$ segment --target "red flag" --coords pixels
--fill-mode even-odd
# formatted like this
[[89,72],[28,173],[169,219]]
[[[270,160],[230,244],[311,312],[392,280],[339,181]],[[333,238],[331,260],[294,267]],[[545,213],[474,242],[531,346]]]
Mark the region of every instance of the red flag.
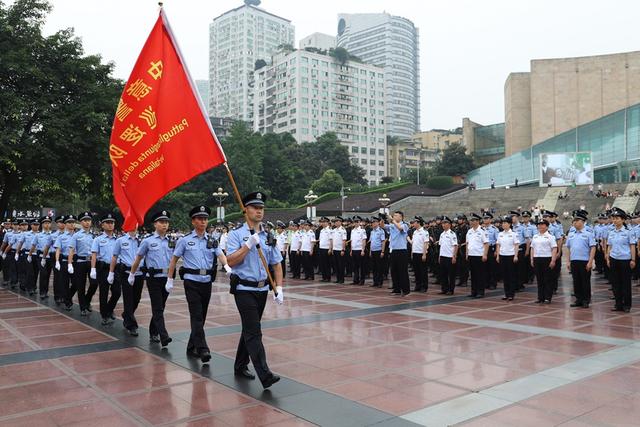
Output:
[[110,140],[109,153],[113,169],[113,185],[114,197],[124,217],[123,230],[130,230],[143,223],[146,212],[155,202],[173,189],[199,174],[226,161],[225,155],[216,137],[175,40],[164,12],[162,10],[140,54],[120,99],[115,116]]

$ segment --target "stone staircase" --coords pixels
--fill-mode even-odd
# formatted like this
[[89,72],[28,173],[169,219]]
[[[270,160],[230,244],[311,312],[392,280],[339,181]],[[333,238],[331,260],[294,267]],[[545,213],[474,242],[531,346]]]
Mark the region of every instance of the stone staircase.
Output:
[[631,212],[635,211],[640,197],[634,196],[627,196],[632,193],[636,190],[640,191],[640,183],[629,183],[626,187],[624,191],[623,195],[616,198],[612,206],[617,207],[627,212]]
[[547,190],[543,198],[537,200],[535,206],[544,207],[544,209],[554,211],[556,207],[558,200],[558,195],[567,193],[567,187],[551,187],[546,189]]

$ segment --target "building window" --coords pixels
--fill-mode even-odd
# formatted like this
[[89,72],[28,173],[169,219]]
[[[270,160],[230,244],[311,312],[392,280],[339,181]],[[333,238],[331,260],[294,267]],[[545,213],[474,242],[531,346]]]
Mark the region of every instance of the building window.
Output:
[[353,154],[357,154],[359,150],[358,151],[358,147],[351,147],[351,151]]

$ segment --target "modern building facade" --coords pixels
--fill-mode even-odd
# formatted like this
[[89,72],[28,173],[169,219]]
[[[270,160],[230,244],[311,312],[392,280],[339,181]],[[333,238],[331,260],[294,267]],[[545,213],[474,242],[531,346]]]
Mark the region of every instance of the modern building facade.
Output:
[[592,152],[591,163],[594,183],[626,182],[632,170],[640,171],[640,104],[636,104],[576,127],[516,153],[475,170],[468,174],[467,181],[473,183],[479,188],[489,188],[493,178],[497,186],[512,185],[516,177],[520,184],[538,184],[540,177],[540,155],[545,153]]
[[210,91],[209,88],[209,81],[207,80],[196,80],[195,83],[196,83],[196,87],[200,97],[202,100],[205,107],[208,108],[209,102]]
[[510,74],[505,84],[504,94],[505,112],[505,154],[508,156],[605,116],[629,107],[640,102],[640,51],[605,55],[569,58],[532,60],[530,72]]
[[299,49],[314,48],[328,51],[336,47],[336,37],[327,34],[319,33],[314,33],[302,39],[299,43]]
[[410,170],[415,170],[419,168],[429,168],[434,166],[436,161],[440,158],[442,151],[454,143],[463,143],[462,128],[451,130],[443,130],[435,129],[428,131],[415,133],[410,140],[396,143],[388,146],[388,175],[396,179],[401,177]]
[[482,125],[472,121],[468,118],[464,118],[462,127],[463,139],[463,143],[467,148],[467,152],[473,157],[477,164],[483,165],[499,159],[505,157],[505,123],[500,123],[489,125]]
[[293,45],[295,37],[294,27],[289,20],[272,14],[252,5],[246,4],[216,17],[210,25],[209,75],[210,87],[209,114],[216,117],[224,117],[251,122],[253,113],[252,100],[252,78],[257,60],[269,62],[272,54],[282,45]]
[[331,131],[335,132],[339,140],[348,148],[353,162],[361,166],[367,172],[365,177],[370,184],[377,184],[386,173],[387,167],[384,78],[384,71],[380,67],[352,61],[341,63],[332,56],[304,50],[278,52],[274,57],[271,64],[255,71],[254,130],[263,133],[291,133],[298,142],[313,142],[318,136]]
[[420,130],[420,90],[419,67],[419,31],[409,19],[384,13],[380,14],[339,14],[337,46],[342,47],[365,62],[384,68],[387,113],[386,120],[389,135],[407,139]]

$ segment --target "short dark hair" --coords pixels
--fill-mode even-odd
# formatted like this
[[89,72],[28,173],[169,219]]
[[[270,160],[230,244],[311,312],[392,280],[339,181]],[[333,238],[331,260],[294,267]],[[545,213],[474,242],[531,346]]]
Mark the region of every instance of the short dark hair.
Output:
[[396,213],[400,214],[404,219],[404,213],[402,211],[398,210],[397,209],[394,213],[394,214]]

